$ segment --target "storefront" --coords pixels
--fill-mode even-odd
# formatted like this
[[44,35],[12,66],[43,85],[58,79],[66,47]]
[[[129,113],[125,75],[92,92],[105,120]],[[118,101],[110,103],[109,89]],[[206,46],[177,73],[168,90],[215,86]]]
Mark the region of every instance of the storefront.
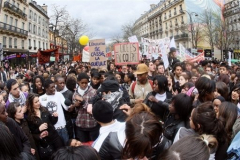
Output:
[[13,67],[21,65],[22,66],[28,64],[28,55],[29,51],[28,50],[20,49],[3,49],[3,56],[2,61],[8,60],[11,67],[12,65]]

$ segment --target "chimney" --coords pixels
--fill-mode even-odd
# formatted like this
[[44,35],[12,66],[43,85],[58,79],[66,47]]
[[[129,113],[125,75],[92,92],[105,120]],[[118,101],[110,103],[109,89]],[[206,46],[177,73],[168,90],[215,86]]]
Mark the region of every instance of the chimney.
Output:
[[150,8],[152,9],[157,5],[154,4],[150,4]]
[[42,8],[47,12],[47,10],[48,6],[44,4],[43,4]]

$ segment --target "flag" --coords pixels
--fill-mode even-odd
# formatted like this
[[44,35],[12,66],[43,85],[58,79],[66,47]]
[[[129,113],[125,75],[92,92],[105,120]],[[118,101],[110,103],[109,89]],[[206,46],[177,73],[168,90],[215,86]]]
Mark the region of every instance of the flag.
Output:
[[177,48],[176,45],[174,37],[174,35],[172,39],[171,39],[169,47],[171,48],[172,47]]

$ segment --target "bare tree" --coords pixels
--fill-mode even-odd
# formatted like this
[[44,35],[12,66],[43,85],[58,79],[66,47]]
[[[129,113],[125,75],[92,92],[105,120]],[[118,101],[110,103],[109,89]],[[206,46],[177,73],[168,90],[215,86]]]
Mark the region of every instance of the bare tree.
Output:
[[63,30],[64,27],[69,17],[69,14],[67,10],[66,11],[66,6],[62,7],[59,6],[55,4],[53,4],[52,7],[53,14],[50,17],[50,24],[52,25],[54,38],[54,44],[56,48],[56,37],[59,36],[59,31]]
[[216,31],[216,26],[215,17],[212,15],[214,15],[213,11],[209,10],[207,10],[203,12],[200,16],[200,20],[201,22],[204,26],[202,32],[203,30],[203,35],[204,35],[206,40],[209,44],[211,46],[211,50],[214,50],[214,46],[215,42],[214,40]]
[[124,41],[128,41],[128,38],[135,35],[139,38],[139,35],[134,28],[134,23],[133,22],[129,22],[129,23],[122,25],[123,39]]

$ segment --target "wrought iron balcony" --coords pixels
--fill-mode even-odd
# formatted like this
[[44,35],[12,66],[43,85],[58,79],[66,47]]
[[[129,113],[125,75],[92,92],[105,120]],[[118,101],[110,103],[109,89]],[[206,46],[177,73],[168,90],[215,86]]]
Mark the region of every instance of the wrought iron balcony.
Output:
[[1,22],[0,23],[0,33],[4,33],[9,34],[23,38],[27,38],[28,36],[28,31],[24,30],[14,26]]
[[27,20],[27,16],[22,10],[18,8],[14,5],[13,5],[6,1],[7,2],[4,2],[3,10],[4,8],[4,10],[9,12],[10,13],[15,15],[16,16],[25,20]]

